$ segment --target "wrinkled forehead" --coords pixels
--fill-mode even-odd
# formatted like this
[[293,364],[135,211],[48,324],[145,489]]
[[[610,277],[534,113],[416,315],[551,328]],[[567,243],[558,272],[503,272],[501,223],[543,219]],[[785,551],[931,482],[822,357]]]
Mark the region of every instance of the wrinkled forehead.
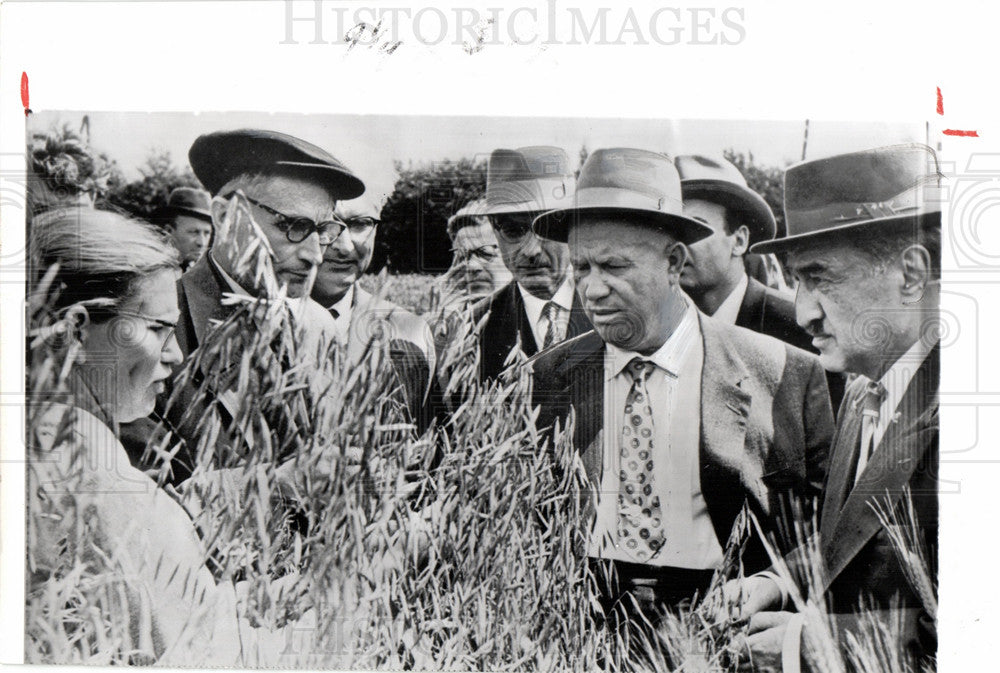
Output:
[[652,225],[627,213],[604,214],[584,215],[571,225],[568,234],[568,244],[573,252],[596,251],[611,249],[633,248],[658,249],[677,240],[663,229]]
[[361,197],[346,201],[338,201],[335,208],[335,214],[343,220],[365,217],[376,219],[380,219],[381,207],[373,199],[366,195]]
[[480,248],[486,246],[497,246],[498,244],[494,231],[488,222],[479,222],[464,226],[457,231],[454,236],[453,247],[458,250],[471,250]]

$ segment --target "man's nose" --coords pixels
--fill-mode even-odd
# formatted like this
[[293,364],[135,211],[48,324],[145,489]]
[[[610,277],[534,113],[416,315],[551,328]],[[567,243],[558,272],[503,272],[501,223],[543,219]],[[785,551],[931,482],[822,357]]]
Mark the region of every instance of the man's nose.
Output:
[[299,258],[313,266],[319,266],[323,260],[323,247],[320,243],[319,235],[317,232],[313,232],[304,240],[298,245],[298,254]]
[[600,274],[591,272],[582,280],[578,282],[578,290],[584,300],[593,302],[605,297],[609,292],[608,286]]
[[520,250],[520,254],[525,257],[536,257],[542,254],[541,240],[532,232],[528,232],[525,236],[521,243]]
[[801,327],[805,328],[814,322],[823,318],[823,313],[822,308],[813,293],[806,288],[804,283],[800,282],[796,289],[795,300],[794,304],[796,321]]

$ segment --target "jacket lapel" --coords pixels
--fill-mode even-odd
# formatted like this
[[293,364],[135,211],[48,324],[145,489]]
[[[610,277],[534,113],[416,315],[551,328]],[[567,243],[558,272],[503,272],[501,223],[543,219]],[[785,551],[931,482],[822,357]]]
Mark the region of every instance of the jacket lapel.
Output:
[[838,515],[853,485],[853,480],[860,440],[861,426],[861,417],[855,406],[863,391],[863,387],[858,386],[848,395],[844,402],[841,415],[832,445],[832,460],[824,492],[824,497],[821,511],[821,533],[824,539],[833,539],[835,525],[838,519]]
[[594,329],[585,313],[578,293],[574,289],[572,306],[570,314],[566,338],[570,339]]
[[743,388],[743,383],[749,374],[741,358],[718,328],[715,322],[699,313],[704,349],[701,383],[700,468],[701,489],[717,532],[722,542],[727,539],[730,527],[738,509],[742,504],[744,491],[740,477],[746,464],[745,438],[750,412],[751,397]]
[[604,363],[605,345],[597,333],[592,331],[580,337],[572,346],[572,351],[559,365],[556,375],[564,384],[557,396],[566,400],[575,411],[574,445],[580,453],[583,464],[594,488],[599,488],[603,472],[604,376]]
[[[937,392],[939,376],[939,348],[935,346],[912,380],[897,408],[898,414],[872,455],[866,468],[857,483],[851,488],[842,508],[828,525],[824,516],[823,544],[827,570],[827,582],[831,583],[879,530],[881,526],[871,506],[875,502],[885,502],[886,497],[893,506],[901,496],[904,485],[909,482],[926,451],[934,449],[933,437],[937,429]],[[854,476],[849,473],[854,460],[848,460],[848,474],[843,476],[849,485]],[[853,409],[845,406],[845,413],[853,413]],[[855,446],[852,452],[844,451],[853,455],[859,449]]]
[[748,285],[736,319],[736,325],[745,326],[755,331],[762,332],[766,292],[763,284],[751,277],[748,281]]
[[[211,267],[206,254],[177,282],[187,310],[187,318],[189,330],[178,330],[186,343],[179,344],[186,356],[207,338],[209,320],[225,318],[227,310],[221,302],[223,292],[220,280]],[[194,343],[187,342],[190,336],[194,336]]]

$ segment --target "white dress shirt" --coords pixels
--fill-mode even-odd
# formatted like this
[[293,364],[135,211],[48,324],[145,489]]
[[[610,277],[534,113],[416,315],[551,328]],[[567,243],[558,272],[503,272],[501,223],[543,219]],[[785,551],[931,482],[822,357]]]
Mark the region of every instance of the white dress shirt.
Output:
[[[544,300],[534,296],[519,284],[517,286],[522,298],[537,348],[541,349],[544,342],[545,334],[540,328],[544,307],[551,300]],[[568,331],[568,324],[573,301],[575,287],[568,275],[551,299],[560,307],[558,322],[559,334],[566,335]]]
[[[645,384],[653,409],[655,450],[654,461],[654,494],[660,496],[665,544],[657,555],[642,562],[649,565],[696,569],[714,568],[724,557],[700,486],[700,389],[704,352],[696,310],[690,302],[679,326],[659,350],[645,358],[656,365]],[[632,562],[638,562],[624,547],[617,544],[620,447],[625,401],[632,384],[631,376],[623,370],[637,353],[624,351],[607,343],[604,362],[604,389],[603,476],[597,504],[597,515],[588,550],[589,556]]]
[[712,317],[729,325],[735,325],[743,301],[748,287],[749,279],[745,273],[741,280],[718,308]]
[[[878,382],[884,386],[886,393],[879,410],[878,419],[873,430],[871,446],[871,455],[876,452],[891,423],[895,420],[896,410],[912,380],[929,353],[935,342],[927,343],[922,339],[918,339],[886,372]],[[864,467],[870,459],[863,462],[855,476],[856,481],[863,473]],[[861,377],[866,383],[870,381],[866,377]],[[862,457],[859,462],[864,461]]]
[[352,284],[342,298],[330,306],[329,309],[335,311],[337,315],[333,319],[335,326],[338,341],[342,346],[348,342],[354,305],[355,288]]

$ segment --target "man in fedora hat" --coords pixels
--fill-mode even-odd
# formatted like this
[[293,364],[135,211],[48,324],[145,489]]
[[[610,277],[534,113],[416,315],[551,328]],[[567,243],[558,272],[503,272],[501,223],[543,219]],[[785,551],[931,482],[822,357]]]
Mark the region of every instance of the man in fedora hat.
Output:
[[[596,519],[587,552],[599,569],[613,568],[618,580],[604,587],[610,606],[630,592],[644,609],[673,605],[705,589],[714,569],[723,562],[723,548],[745,500],[766,528],[772,523],[781,495],[819,496],[833,424],[823,371],[816,357],[775,339],[715,320],[698,312],[679,286],[688,246],[713,234],[710,226],[683,213],[679,175],[669,156],[638,149],[604,149],[591,153],[581,171],[574,203],[535,219],[534,231],[545,238],[568,242],[579,295],[595,329],[533,357],[534,401],[540,408],[539,427],[564,426],[571,409],[575,411],[573,442],[596,494]],[[750,544],[742,562],[750,569],[764,568],[766,556],[758,541]]]
[[158,218],[168,233],[172,244],[177,249],[181,259],[182,269],[186,270],[200,259],[210,247],[213,234],[211,206],[211,195],[203,190],[187,187],[178,187],[170,193],[167,204],[161,211]]
[[485,200],[477,199],[460,208],[447,222],[447,232],[452,243],[453,261],[447,275],[449,280],[445,291],[457,302],[480,299],[499,290],[512,281],[512,276],[504,263],[495,233],[485,212],[487,206]]
[[[809,335],[796,323],[793,297],[769,287],[748,275],[745,259],[750,246],[773,239],[776,232],[775,218],[766,201],[748,186],[738,168],[726,159],[695,155],[682,155],[675,158],[675,164],[680,175],[685,214],[710,226],[714,234],[688,246],[689,258],[680,275],[680,285],[701,311],[719,320],[771,336],[804,350],[815,352]],[[834,410],[838,407],[843,395],[844,381],[842,374],[831,373],[826,376]]]
[[474,307],[473,317],[477,324],[487,314],[486,322],[480,334],[480,375],[483,380],[494,379],[504,370],[512,351],[517,347],[528,356],[586,331],[590,326],[575,294],[573,280],[569,272],[568,253],[565,243],[538,238],[531,230],[531,221],[542,212],[561,207],[572,200],[574,182],[566,153],[561,148],[540,146],[513,150],[499,149],[492,152],[488,165],[485,212],[493,227],[504,263],[514,280]]
[[[938,175],[934,151],[923,145],[900,145],[812,160],[789,168],[785,176],[786,237],[757,245],[753,251],[785,253],[797,285],[796,319],[811,336],[826,369],[855,374],[839,412],[829,474],[820,515],[819,544],[827,601],[836,617],[841,638],[859,627],[859,606],[864,602],[890,621],[901,617],[903,644],[908,655],[931,655],[936,651],[934,577],[915,587],[875,510],[905,512],[911,502],[915,519],[911,554],[922,556],[930,569],[936,567],[939,349],[937,328],[940,272],[940,213],[935,194]],[[747,646],[757,663],[779,662],[786,643],[785,656],[798,657],[799,637],[802,621],[779,609],[790,590],[772,575],[749,577],[741,585],[747,596],[744,612],[751,617]]]
[[[236,311],[236,304],[224,301],[224,294],[255,295],[260,290],[254,279],[245,277],[239,261],[262,232],[265,239],[275,282],[289,298],[299,299],[297,316],[305,341],[331,343],[336,329],[330,314],[309,298],[310,284],[323,258],[323,252],[346,228],[333,211],[338,200],[357,198],[366,187],[356,175],[328,152],[299,138],[270,130],[243,129],[210,133],[196,139],[189,151],[189,160],[195,175],[212,195],[210,211],[218,235],[209,253],[205,255],[177,281],[180,315],[175,334],[185,359],[207,339],[214,326]],[[195,464],[192,452],[198,441],[201,410],[207,402],[222,408],[221,413],[233,413],[227,406],[227,397],[221,393],[213,400],[198,400],[196,379],[185,381],[166,413],[183,442],[171,461],[170,482],[178,483],[189,475]],[[250,213],[256,226],[230,226],[226,215],[233,200]]]
[[426,410],[436,359],[435,345],[428,323],[422,318],[398,305],[369,293],[358,282],[372,261],[376,233],[383,201],[367,193],[356,199],[339,202],[333,212],[347,227],[325,250],[311,294],[312,299],[328,310],[334,321],[338,341],[347,347],[347,359],[355,365],[374,347],[386,346],[404,394],[406,404],[412,417],[421,427],[427,424]]

